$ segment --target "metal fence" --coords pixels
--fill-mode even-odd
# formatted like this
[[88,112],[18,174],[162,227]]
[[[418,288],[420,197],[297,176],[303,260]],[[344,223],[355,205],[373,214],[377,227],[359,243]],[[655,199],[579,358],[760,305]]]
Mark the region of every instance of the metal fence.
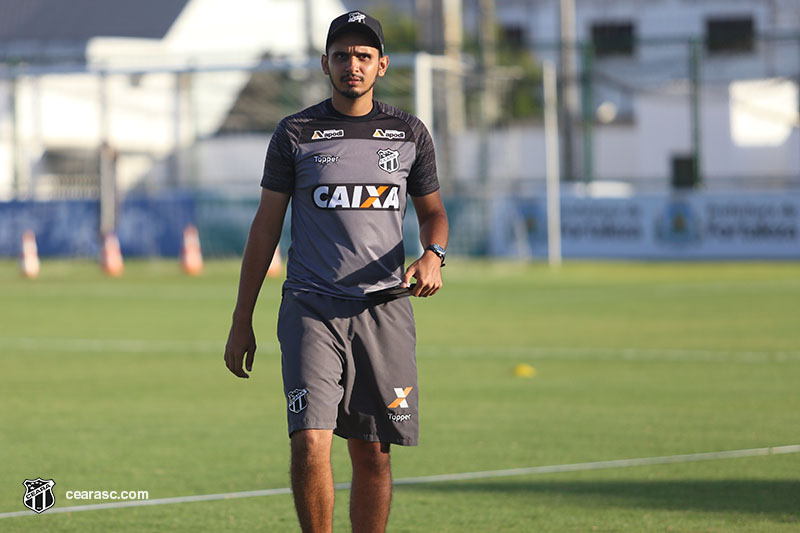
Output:
[[[6,57],[0,65],[0,201],[95,200],[114,207],[132,198],[181,193],[196,199],[193,214],[206,231],[210,251],[224,256],[238,253],[251,215],[223,215],[248,212],[235,206],[253,206],[271,131],[282,117],[328,96],[328,81],[319,71],[318,60],[265,58],[249,62],[170,60],[98,63]],[[689,39],[675,40],[578,43],[568,47],[575,58],[576,72],[559,73],[563,189],[568,196],[625,198],[642,193],[769,191],[800,190],[800,94],[800,35],[754,36],[738,48]],[[422,116],[433,132],[443,188],[454,223],[454,250],[476,254],[492,253],[490,241],[499,222],[490,205],[505,197],[541,197],[544,191],[545,163],[541,60],[558,61],[560,48],[552,43],[534,43],[530,49],[511,49],[499,55],[498,64],[490,68],[466,53],[459,63],[424,55],[393,56],[389,74],[377,84],[377,98]],[[99,210],[98,228],[119,223],[120,213]]]

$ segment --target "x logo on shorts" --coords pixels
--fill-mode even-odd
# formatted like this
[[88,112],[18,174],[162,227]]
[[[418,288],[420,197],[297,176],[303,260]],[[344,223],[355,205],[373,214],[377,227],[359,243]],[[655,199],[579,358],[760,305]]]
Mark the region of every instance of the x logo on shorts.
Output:
[[388,405],[388,408],[395,408],[399,407],[404,408],[408,408],[409,406],[406,399],[413,387],[409,386],[404,389],[400,388],[393,388],[396,395],[396,399],[392,403]]

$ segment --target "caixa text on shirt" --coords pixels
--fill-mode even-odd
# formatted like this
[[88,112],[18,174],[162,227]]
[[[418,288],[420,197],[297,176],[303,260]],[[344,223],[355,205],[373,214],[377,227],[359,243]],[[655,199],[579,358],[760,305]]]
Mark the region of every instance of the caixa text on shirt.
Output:
[[375,184],[339,184],[337,185],[318,185],[313,192],[313,199],[316,206],[323,209],[363,209],[400,210],[399,185]]

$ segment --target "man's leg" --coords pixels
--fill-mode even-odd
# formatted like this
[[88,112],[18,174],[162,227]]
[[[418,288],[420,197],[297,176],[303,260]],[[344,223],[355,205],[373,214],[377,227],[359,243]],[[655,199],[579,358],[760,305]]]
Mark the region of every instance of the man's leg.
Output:
[[353,533],[369,533],[385,531],[388,519],[392,489],[389,444],[350,439],[348,443],[353,469],[353,475],[351,491],[350,512]]
[[332,430],[298,430],[291,434],[291,481],[295,504],[301,528],[304,533],[332,532],[332,517],[334,501],[334,486],[330,459],[332,438]]

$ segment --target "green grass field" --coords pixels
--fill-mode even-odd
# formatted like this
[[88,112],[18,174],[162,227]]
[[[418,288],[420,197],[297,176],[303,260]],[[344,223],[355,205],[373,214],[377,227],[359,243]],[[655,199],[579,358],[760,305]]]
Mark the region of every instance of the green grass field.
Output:
[[[800,444],[800,266],[796,263],[568,263],[557,273],[540,264],[465,262],[453,258],[445,271],[445,289],[434,298],[414,301],[418,325],[422,433],[419,448],[393,448],[394,473],[397,478]],[[290,494],[54,514],[57,508],[103,501],[67,501],[67,490],[147,490],[151,499],[287,487],[288,447],[275,327],[281,282],[267,280],[255,315],[259,348],[251,380],[237,380],[224,367],[222,356],[238,280],[238,262],[211,262],[202,278],[184,278],[174,262],[129,262],[123,279],[107,279],[88,262],[44,262],[41,278],[32,282],[19,277],[15,261],[0,261],[0,514],[22,511],[23,479],[39,477],[55,479],[56,507],[39,515],[0,518],[0,531],[298,531]],[[800,453],[695,462],[397,486],[389,526],[390,532],[579,531],[800,531]],[[336,440],[333,461],[336,481],[350,480],[344,441]],[[337,492],[335,530],[348,531],[347,490]],[[536,367],[535,378],[515,378],[511,369],[521,362]]]

